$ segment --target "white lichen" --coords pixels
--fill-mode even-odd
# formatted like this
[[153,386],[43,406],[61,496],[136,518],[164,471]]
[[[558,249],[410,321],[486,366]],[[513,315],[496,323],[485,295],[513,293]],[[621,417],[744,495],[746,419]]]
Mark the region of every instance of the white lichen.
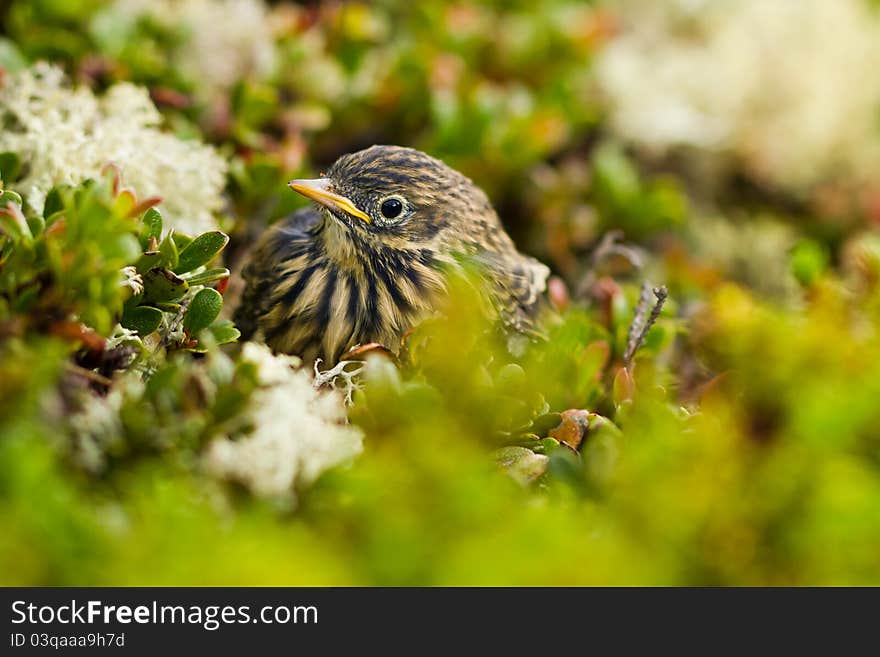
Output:
[[71,459],[80,467],[93,474],[102,473],[106,468],[109,453],[123,440],[123,428],[120,411],[126,398],[141,396],[144,385],[142,381],[137,375],[121,375],[105,396],[96,395],[85,389],[81,391],[77,404],[78,409],[67,418],[71,439],[69,446]]
[[134,344],[143,345],[143,340],[136,330],[128,329],[117,323],[112,333],[108,338],[105,344],[105,350],[112,350],[124,344]]
[[127,266],[121,269],[121,274],[123,279],[121,285],[130,289],[132,295],[142,294],[144,290],[143,279],[134,266]]
[[163,200],[161,207],[167,226],[190,235],[218,228],[214,213],[222,208],[227,164],[212,147],[195,140],[184,140],[160,129],[161,116],[144,88],[126,83],[114,85],[101,97],[86,88],[69,86],[60,68],[41,63],[8,78],[0,89],[0,151],[15,151],[25,163],[24,176],[14,185],[34,208],[41,209],[48,190],[58,183],[77,184],[88,178],[100,178],[107,165],[113,164],[121,171],[123,185],[133,189],[140,199],[159,195]]
[[747,221],[733,221],[710,215],[705,215],[691,225],[689,231],[693,250],[723,274],[725,278],[740,282],[768,297],[782,302],[793,303],[802,296],[800,286],[792,274],[790,262],[778,254],[790,252],[797,242],[797,232],[788,224],[773,217],[756,214]]
[[331,368],[323,371],[319,369],[323,361],[319,357],[314,364],[314,376],[313,385],[316,389],[327,386],[331,389],[343,393],[346,405],[352,405],[354,392],[360,389],[359,376],[364,372],[365,364],[360,361],[341,361]]
[[256,495],[266,497],[294,497],[295,493],[315,481],[319,475],[328,469],[350,461],[362,451],[362,432],[346,423],[346,415],[342,397],[336,392],[315,390],[311,373],[294,357],[273,354],[265,345],[245,343],[241,357],[257,365],[261,388],[253,395],[251,417],[254,427],[252,432],[239,440],[223,439],[213,441],[206,450],[205,461],[208,470],[216,476],[244,484]]
[[650,151],[661,154],[684,147],[697,156],[710,156],[711,164],[743,169],[757,180],[796,193],[826,182],[871,183],[880,178],[880,75],[880,16],[862,0],[621,0],[613,5],[622,22],[621,31],[601,53],[596,66],[599,84],[608,103],[612,128],[623,138]]
[[177,48],[168,53],[176,69],[193,84],[197,95],[204,99],[229,90],[237,81],[251,77],[259,79],[270,74],[274,69],[277,57],[271,17],[267,5],[259,0],[116,0],[98,17],[98,25],[105,26],[116,35],[132,30],[137,22],[146,18],[181,34],[183,39]]

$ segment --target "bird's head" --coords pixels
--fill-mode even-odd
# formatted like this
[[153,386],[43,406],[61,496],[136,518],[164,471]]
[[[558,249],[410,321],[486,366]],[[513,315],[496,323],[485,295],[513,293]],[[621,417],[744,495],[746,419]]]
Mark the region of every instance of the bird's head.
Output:
[[288,184],[292,189],[320,204],[343,230],[342,234],[369,242],[380,241],[390,246],[438,241],[451,245],[494,226],[499,221],[486,195],[470,180],[442,162],[415,149],[396,146],[374,146],[340,157],[321,178],[310,180],[293,180]]

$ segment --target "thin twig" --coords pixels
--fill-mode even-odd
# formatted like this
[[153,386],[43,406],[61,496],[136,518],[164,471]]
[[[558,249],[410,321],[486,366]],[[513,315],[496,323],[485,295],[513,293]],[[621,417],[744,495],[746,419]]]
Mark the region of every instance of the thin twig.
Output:
[[627,261],[633,270],[640,270],[644,264],[642,256],[637,248],[626,244],[621,241],[625,235],[619,230],[612,230],[605,233],[593,250],[589,258],[587,272],[575,287],[574,295],[577,299],[585,297],[596,282],[599,272],[602,268],[604,263],[617,255]]
[[651,286],[646,280],[642,285],[639,298],[635,308],[633,319],[629,327],[627,342],[627,347],[624,356],[624,361],[627,363],[631,360],[632,356],[638,348],[638,341],[641,330],[647,320]]
[[111,379],[93,371],[70,362],[66,362],[65,365],[70,372],[84,377],[94,382],[105,386],[110,387],[113,383]]
[[[636,307],[633,320],[629,328],[627,346],[624,356],[624,364],[628,366],[631,362],[635,354],[642,345],[648,332],[658,318],[668,296],[667,287],[661,286],[652,288],[646,281],[641,288],[639,300]],[[651,291],[656,300],[648,316],[648,309]]]

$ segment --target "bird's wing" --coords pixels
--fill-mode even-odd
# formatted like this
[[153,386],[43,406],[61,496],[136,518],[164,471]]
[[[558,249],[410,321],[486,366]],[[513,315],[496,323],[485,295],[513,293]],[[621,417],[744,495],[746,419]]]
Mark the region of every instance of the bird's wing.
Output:
[[495,293],[495,304],[505,324],[519,331],[526,331],[534,327],[534,318],[541,304],[542,295],[545,290],[550,272],[548,267],[535,259],[515,252],[504,254],[488,252],[480,254],[477,259],[485,269]]
[[246,284],[240,303],[233,318],[245,341],[252,338],[259,328],[260,320],[270,309],[271,289],[277,282],[277,269],[288,257],[295,243],[312,240],[308,232],[321,218],[319,211],[309,206],[279,221],[266,231],[253,248],[242,271],[242,276]]

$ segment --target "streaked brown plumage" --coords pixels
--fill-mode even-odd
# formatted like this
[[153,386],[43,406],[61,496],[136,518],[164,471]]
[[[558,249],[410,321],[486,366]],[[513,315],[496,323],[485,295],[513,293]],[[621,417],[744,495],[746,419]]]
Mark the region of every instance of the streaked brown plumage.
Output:
[[297,213],[273,226],[259,241],[243,272],[247,285],[235,319],[245,338],[260,337],[275,351],[299,355],[308,361],[319,357],[334,363],[350,347],[375,341],[396,352],[403,333],[433,312],[447,288],[447,274],[465,258],[481,266],[494,307],[505,324],[519,331],[528,328],[546,284],[548,269],[541,263],[517,251],[485,194],[466,177],[418,150],[394,146],[376,146],[338,158],[324,177],[315,181],[291,181],[291,187],[320,204]]

